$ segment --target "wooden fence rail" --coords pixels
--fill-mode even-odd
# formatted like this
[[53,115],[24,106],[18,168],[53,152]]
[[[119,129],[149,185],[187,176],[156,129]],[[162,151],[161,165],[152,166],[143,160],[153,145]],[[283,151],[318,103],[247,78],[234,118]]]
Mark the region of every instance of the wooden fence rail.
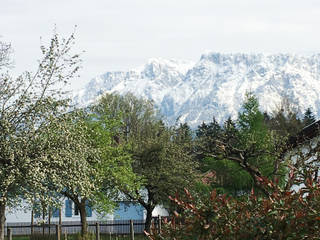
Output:
[[[6,225],[5,234],[8,240],[12,240],[12,236],[39,234],[46,235],[56,235],[56,240],[61,240],[62,236],[65,240],[68,234],[77,234],[81,232],[81,224],[78,222],[64,222],[60,226],[58,222],[50,224],[32,225],[29,223],[7,223]],[[88,232],[89,232],[95,235],[95,240],[101,240],[100,235],[109,235],[111,240],[111,235],[125,235],[130,236],[130,239],[134,240],[135,234],[144,234],[145,220],[109,220],[107,221],[97,221],[99,222],[88,221]],[[155,225],[161,232],[161,219],[162,218],[158,217],[153,219]]]

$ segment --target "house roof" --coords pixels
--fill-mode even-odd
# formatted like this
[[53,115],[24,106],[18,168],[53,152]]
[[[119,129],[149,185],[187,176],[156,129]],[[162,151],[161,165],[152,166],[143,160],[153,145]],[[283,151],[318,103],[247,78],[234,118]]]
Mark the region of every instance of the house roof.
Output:
[[303,128],[296,136],[292,137],[289,138],[289,146],[293,148],[302,143],[315,137],[320,135],[320,120],[317,121]]

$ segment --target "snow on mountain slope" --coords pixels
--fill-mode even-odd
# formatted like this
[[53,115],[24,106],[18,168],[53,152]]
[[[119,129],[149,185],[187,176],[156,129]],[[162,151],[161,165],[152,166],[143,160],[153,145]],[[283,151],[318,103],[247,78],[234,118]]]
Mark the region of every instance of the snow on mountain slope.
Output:
[[160,109],[163,115],[167,117],[169,123],[174,123],[177,118],[182,122],[188,122],[191,126],[195,127],[205,121],[210,121],[214,115],[217,120],[221,122],[230,116],[235,117],[240,109],[241,104],[247,91],[253,92],[258,98],[263,111],[272,111],[279,105],[283,97],[287,97],[302,111],[311,106],[316,115],[320,117],[320,55],[303,56],[284,54],[265,55],[261,54],[230,54],[208,53],[201,56],[200,60],[196,63],[185,61],[158,59],[152,59],[142,68],[126,72],[108,72],[91,80],[86,87],[75,95],[74,100],[82,106],[94,102],[96,98],[104,92],[124,94],[130,91],[137,96],[152,99]]

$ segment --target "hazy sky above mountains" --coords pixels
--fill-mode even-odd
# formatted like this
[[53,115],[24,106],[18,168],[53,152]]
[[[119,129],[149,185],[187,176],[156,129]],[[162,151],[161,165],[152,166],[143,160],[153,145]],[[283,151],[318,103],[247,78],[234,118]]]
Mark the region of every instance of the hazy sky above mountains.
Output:
[[320,0],[314,0],[143,0],[14,0],[0,0],[0,30],[1,40],[11,42],[15,51],[14,56],[16,68],[16,72],[33,69],[40,56],[39,43],[48,41],[55,25],[59,33],[67,36],[73,31],[76,24],[76,51],[85,51],[82,57],[84,61],[80,79],[72,83],[72,88],[79,88],[96,75],[113,70],[125,70],[142,65],[150,58],[156,57],[169,58],[180,58],[197,61],[202,53],[209,50],[217,52],[261,52],[274,53],[278,52],[301,53],[320,53]]

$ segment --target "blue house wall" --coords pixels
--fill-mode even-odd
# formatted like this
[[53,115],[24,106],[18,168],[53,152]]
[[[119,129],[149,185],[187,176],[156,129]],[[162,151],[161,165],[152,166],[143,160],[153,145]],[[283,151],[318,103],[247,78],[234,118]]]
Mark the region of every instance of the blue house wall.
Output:
[[119,205],[119,207],[115,210],[114,215],[114,219],[117,220],[126,220],[130,219],[135,220],[143,220],[144,218],[144,209],[141,205],[137,203],[127,202],[120,202]]

